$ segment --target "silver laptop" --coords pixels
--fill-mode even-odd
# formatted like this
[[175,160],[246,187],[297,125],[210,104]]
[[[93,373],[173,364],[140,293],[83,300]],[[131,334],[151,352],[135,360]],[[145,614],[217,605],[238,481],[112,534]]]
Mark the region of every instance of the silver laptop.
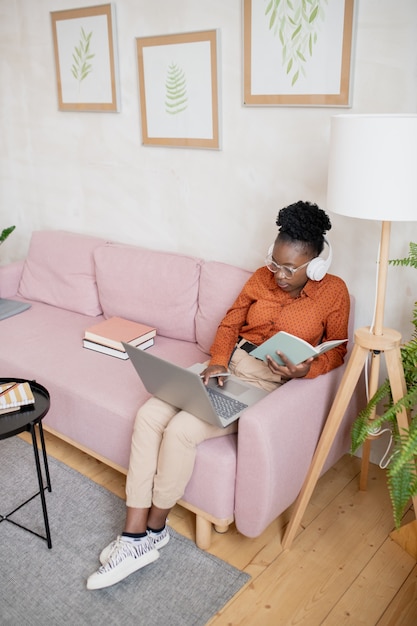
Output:
[[155,356],[149,352],[133,347],[129,344],[123,343],[125,349],[132,363],[148,392],[156,397],[192,414],[201,419],[216,426],[225,427],[229,425],[239,418],[244,409],[266,396],[268,392],[242,381],[234,376],[228,376],[225,380],[224,386],[220,387],[217,382],[217,378],[211,379],[206,388],[199,374],[206,368],[203,364],[196,364],[187,369]]

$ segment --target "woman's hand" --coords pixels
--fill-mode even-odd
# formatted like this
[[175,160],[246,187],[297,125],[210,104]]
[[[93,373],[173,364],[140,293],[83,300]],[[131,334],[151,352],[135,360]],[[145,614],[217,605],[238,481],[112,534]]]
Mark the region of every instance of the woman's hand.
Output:
[[277,351],[277,353],[286,365],[279,365],[271,356],[267,355],[267,363],[269,368],[272,373],[281,375],[283,379],[301,378],[307,375],[314,359],[310,358],[303,362],[297,365],[293,363],[281,352]]
[[222,378],[221,375],[227,373],[227,369],[223,366],[217,365],[209,365],[204,371],[199,374],[202,379],[204,384],[207,385],[210,378],[216,377],[218,374],[218,385],[222,387],[227,378]]

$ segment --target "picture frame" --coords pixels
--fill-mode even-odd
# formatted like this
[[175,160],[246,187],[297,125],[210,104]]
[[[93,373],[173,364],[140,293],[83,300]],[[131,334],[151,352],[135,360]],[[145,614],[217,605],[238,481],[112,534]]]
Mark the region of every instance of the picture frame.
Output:
[[219,94],[219,29],[178,34],[136,38],[139,85],[142,141],[144,146],[160,146],[194,148],[220,149]]
[[63,111],[86,111],[115,112],[119,111],[119,88],[117,50],[116,41],[115,6],[111,3],[96,6],[50,12],[51,18],[58,98],[58,110]]
[[244,62],[243,95],[244,105],[325,106],[351,107],[351,75],[355,0],[312,0],[308,2],[297,0],[286,2],[278,0],[243,0],[243,34]]

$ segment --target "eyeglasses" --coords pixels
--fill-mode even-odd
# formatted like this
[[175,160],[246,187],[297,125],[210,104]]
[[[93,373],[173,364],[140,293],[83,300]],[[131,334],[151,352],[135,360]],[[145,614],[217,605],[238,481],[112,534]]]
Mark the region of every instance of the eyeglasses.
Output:
[[265,260],[265,264],[268,269],[274,274],[280,272],[288,279],[292,279],[297,271],[307,266],[311,262],[309,261],[295,268],[283,265],[277,264],[273,259],[272,254],[268,254]]

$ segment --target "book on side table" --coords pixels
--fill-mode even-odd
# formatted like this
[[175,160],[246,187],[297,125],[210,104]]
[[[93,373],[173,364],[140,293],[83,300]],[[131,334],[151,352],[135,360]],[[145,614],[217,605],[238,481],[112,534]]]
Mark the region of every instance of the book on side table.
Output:
[[296,336],[281,330],[249,353],[260,360],[264,360],[268,354],[280,365],[284,365],[283,361],[276,352],[277,350],[285,355],[296,365],[312,357],[316,357],[338,346],[347,341],[347,339],[327,341],[317,346],[313,346],[306,341]]
[[154,344],[154,338],[156,334],[156,328],[137,322],[114,316],[91,326],[86,329],[84,334],[83,345],[85,348],[93,350],[123,359],[128,359],[128,356],[123,346],[122,342],[128,343],[133,346],[142,349],[148,348]]
[[0,414],[2,414],[20,410],[21,407],[27,405],[34,404],[35,401],[29,382],[15,382],[11,381],[0,385]]

